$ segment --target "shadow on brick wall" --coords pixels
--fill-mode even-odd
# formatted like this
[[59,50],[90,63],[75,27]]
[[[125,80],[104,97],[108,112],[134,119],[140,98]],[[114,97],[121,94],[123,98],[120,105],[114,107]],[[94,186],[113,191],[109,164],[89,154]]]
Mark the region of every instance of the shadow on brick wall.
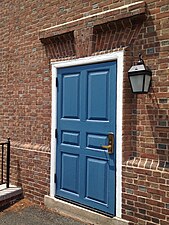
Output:
[[[146,161],[147,160],[153,160],[158,161],[159,166],[169,168],[169,139],[168,135],[169,131],[168,104],[168,100],[166,96],[167,90],[168,80],[167,71],[165,67],[165,57],[166,52],[165,48],[161,45],[161,39],[159,39],[159,31],[162,26],[163,21],[155,21],[152,15],[148,12],[147,20],[143,24],[137,37],[132,44],[133,52],[133,58],[134,62],[137,62],[138,55],[141,50],[145,64],[151,68],[153,74],[152,77],[152,85],[149,93],[141,95],[133,95],[132,104],[131,133],[131,149],[130,156],[128,153],[128,160],[126,157],[126,161],[131,160],[135,158],[142,158]],[[162,55],[164,55],[164,57],[162,60]]]
[[16,183],[17,181],[16,185],[20,187],[22,187],[22,183],[21,174],[21,168],[19,160],[17,160],[17,170]]
[[152,152],[153,156],[154,154],[155,159],[159,161],[159,167],[166,168],[164,167],[169,168],[169,136],[168,138],[169,130],[169,125],[168,106],[168,98],[164,97],[161,97],[157,98],[158,93],[154,92],[150,95],[151,104],[147,104],[146,107],[147,113],[149,120],[149,126],[152,138],[152,143],[154,144]]

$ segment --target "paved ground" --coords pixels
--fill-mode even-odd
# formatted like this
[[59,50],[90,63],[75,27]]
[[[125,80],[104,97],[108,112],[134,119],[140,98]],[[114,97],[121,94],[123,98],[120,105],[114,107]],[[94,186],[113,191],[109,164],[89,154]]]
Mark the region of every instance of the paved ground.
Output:
[[21,200],[21,201],[15,204],[9,208],[1,212],[0,213],[0,225],[88,225],[86,224],[81,222],[67,217],[62,216],[58,214],[57,213],[47,209],[45,207],[41,207],[37,206],[26,200]]

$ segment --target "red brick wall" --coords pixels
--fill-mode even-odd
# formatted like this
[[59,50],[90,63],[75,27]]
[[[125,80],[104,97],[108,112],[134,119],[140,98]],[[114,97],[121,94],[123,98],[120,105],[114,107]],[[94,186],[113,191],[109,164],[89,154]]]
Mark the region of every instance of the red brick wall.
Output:
[[[165,225],[169,223],[169,176],[169,99],[169,0],[146,0],[146,10],[143,3],[138,7],[124,8],[120,10],[116,10],[105,16],[87,20],[82,23],[76,23],[66,28],[57,29],[57,33],[42,32],[39,41],[39,31],[46,28],[108,10],[114,9],[138,1],[134,0],[95,0],[57,1],[52,0],[38,1],[16,1],[2,0],[0,6],[1,10],[0,29],[0,56],[1,60],[0,75],[0,137],[5,138],[10,136],[12,141],[12,157],[11,176],[14,183],[22,185],[26,196],[38,202],[43,202],[43,195],[49,193],[50,132],[51,126],[51,81],[50,60],[57,60],[69,58],[74,58],[105,53],[125,48],[123,107],[123,218],[129,220],[131,224],[160,224]],[[137,61],[138,54],[141,49],[145,63],[152,69],[153,75],[152,87],[148,95],[132,95],[127,76],[127,72],[133,61]]]
[[34,202],[39,204],[43,204],[44,199],[44,195],[49,195],[50,179],[50,154],[48,149],[43,146],[37,145],[26,144],[22,145],[23,144],[16,144],[14,147],[14,143],[11,149],[11,165],[12,163],[11,172],[11,177],[10,181],[14,184],[23,188],[24,196],[29,199],[34,201]]
[[168,224],[169,214],[169,174],[167,170],[164,170],[164,167],[157,163],[152,160],[146,159],[147,160],[141,159],[129,160],[124,166],[123,164],[123,218],[128,219],[126,220],[133,221],[129,224]]

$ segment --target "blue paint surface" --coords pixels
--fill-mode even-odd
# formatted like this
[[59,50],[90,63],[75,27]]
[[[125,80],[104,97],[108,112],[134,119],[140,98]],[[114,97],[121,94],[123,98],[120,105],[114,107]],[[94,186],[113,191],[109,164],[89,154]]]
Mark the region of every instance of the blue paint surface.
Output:
[[109,156],[107,149],[103,149],[102,146],[108,144],[107,134],[112,131],[115,135],[116,129],[116,61],[111,62],[80,66],[58,69],[58,107],[57,116],[58,129],[57,152],[57,175],[56,196],[63,197],[81,204],[110,214],[115,215],[115,161],[116,144],[115,142],[114,153]]

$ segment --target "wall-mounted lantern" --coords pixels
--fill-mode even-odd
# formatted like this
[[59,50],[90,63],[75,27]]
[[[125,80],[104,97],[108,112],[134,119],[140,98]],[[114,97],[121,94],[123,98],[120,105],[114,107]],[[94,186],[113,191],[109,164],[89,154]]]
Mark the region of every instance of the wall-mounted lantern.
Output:
[[152,72],[148,67],[148,66],[145,65],[141,54],[139,54],[139,60],[137,64],[133,66],[129,69],[128,74],[129,79],[133,94],[134,93],[142,93],[140,94],[148,93],[149,89],[151,84]]

